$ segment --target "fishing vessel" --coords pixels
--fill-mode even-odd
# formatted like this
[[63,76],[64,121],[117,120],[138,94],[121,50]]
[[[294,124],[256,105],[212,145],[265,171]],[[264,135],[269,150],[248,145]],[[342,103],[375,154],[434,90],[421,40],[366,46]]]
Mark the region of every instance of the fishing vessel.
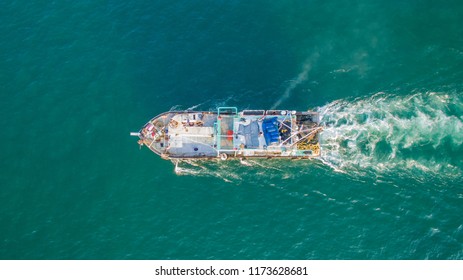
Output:
[[319,121],[319,113],[311,111],[271,110],[245,110],[238,112],[237,107],[220,107],[215,111],[171,111],[163,113],[151,119],[137,132],[132,132],[131,135],[139,137],[138,144],[147,147],[162,158],[170,160],[181,159],[215,159],[226,160],[235,158],[239,159],[254,158],[281,158],[308,159],[320,156],[319,134],[322,130]]

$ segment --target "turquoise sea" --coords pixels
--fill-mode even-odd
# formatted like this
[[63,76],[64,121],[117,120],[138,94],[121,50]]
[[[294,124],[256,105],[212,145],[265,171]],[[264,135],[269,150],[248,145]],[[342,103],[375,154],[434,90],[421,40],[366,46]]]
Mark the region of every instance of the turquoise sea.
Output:
[[[391,1],[385,0],[323,1],[317,0],[229,1],[115,1],[25,1],[2,1],[0,12],[0,129],[0,259],[463,259],[463,4],[459,1]],[[211,110],[224,105],[247,109],[319,110],[326,128],[322,136],[322,159],[312,161],[182,162],[175,171],[172,162],[163,160],[145,148],[139,149],[136,138],[129,136],[129,132],[136,131],[155,115],[173,109]]]

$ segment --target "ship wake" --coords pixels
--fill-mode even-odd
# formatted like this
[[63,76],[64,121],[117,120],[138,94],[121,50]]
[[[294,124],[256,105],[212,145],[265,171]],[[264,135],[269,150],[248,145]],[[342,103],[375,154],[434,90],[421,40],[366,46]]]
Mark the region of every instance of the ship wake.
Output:
[[320,140],[322,148],[322,161],[338,171],[353,174],[360,174],[370,172],[378,173],[393,172],[399,175],[422,174],[434,174],[446,176],[461,176],[463,168],[461,159],[463,155],[463,103],[457,93],[444,93],[428,92],[414,94],[407,96],[397,96],[384,93],[378,93],[370,97],[353,100],[337,100],[319,109],[322,123],[325,127]]
[[[255,159],[223,161],[217,160],[210,161],[208,160],[191,160],[184,159],[173,161],[176,175],[184,175],[200,177],[213,177],[218,178],[227,183],[239,184],[252,182],[259,185],[273,186],[275,181],[293,179],[315,168],[320,169],[322,164],[315,165],[313,161],[308,161],[302,160],[296,161]],[[301,169],[307,171],[301,173]],[[311,164],[311,168],[307,167]]]

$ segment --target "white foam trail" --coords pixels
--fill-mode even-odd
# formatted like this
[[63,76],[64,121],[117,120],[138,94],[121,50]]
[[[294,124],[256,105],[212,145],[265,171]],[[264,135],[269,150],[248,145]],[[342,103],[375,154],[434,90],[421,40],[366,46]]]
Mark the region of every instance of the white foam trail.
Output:
[[307,80],[308,76],[309,73],[312,68],[312,66],[316,61],[319,56],[318,52],[307,59],[303,65],[302,71],[299,73],[295,79],[291,80],[289,84],[285,90],[284,94],[275,102],[271,108],[275,109],[284,101],[288,98],[289,98],[293,90],[299,85]]
[[204,104],[205,103],[201,103],[190,107],[185,110],[187,111],[191,111],[195,109]]
[[240,159],[240,163],[245,166],[252,166],[252,164],[247,161],[243,159]]
[[241,180],[238,174],[233,171],[233,168],[229,169],[225,169],[221,167],[220,161],[212,161],[190,160],[183,160],[178,160],[172,161],[175,166],[174,170],[177,175],[185,175],[205,177],[211,176],[212,177],[217,177],[228,183],[233,182],[237,182]]
[[176,105],[172,106],[169,110],[170,111],[176,111],[181,110],[181,105]]
[[[191,168],[180,167],[179,164],[182,162],[179,160],[175,160],[177,161],[172,161],[175,165],[175,166],[174,170],[177,175],[198,175],[200,172],[200,170],[196,170]],[[191,164],[190,161],[189,163]]]
[[294,178],[302,174],[301,170],[311,170],[303,167],[310,163],[302,161],[295,162],[291,161],[284,161],[285,165],[281,165],[283,161],[253,160],[248,160],[241,161],[237,160],[226,161],[214,160],[178,160],[172,161],[175,166],[174,170],[177,175],[184,175],[200,177],[214,177],[223,180],[224,182],[237,184],[253,182],[260,184],[266,184],[270,185],[275,180]]
[[322,120],[326,127],[321,134],[322,161],[339,171],[360,173],[372,170],[376,172],[418,170],[424,173],[438,173],[448,175],[461,175],[462,168],[460,159],[463,141],[463,107],[461,98],[456,94],[428,92],[415,94],[403,97],[379,93],[371,97],[351,101],[345,100],[337,100],[319,109]]

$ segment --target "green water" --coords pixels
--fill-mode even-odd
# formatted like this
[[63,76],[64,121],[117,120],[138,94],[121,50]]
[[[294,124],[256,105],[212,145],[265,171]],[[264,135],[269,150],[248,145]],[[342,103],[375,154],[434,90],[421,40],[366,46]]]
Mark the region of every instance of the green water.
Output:
[[[0,29],[3,39],[0,45],[0,123],[2,130],[0,157],[0,259],[463,259],[463,162],[463,5],[457,1],[267,1],[114,1],[15,1],[1,4]],[[174,172],[174,165],[145,149],[140,150],[130,131],[136,131],[153,116],[170,109],[212,109],[224,105],[247,109],[277,108],[303,110],[314,108],[320,112],[326,128],[322,136],[322,159],[314,161],[182,162]]]

